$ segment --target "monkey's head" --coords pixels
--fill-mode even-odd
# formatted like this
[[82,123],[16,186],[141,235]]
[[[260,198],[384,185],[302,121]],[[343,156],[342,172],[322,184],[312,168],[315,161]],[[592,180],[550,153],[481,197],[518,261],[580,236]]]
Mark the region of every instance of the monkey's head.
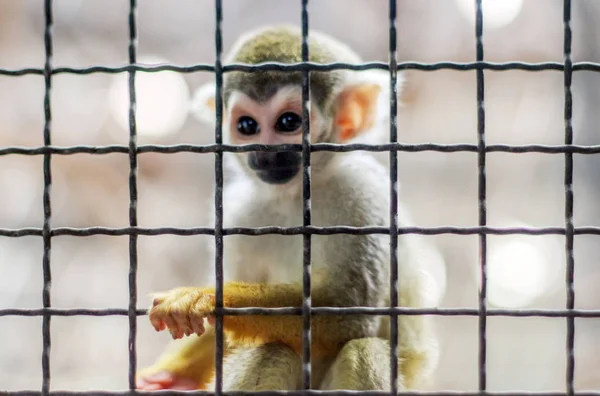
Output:
[[[237,72],[224,73],[223,96],[223,127],[224,141],[231,144],[300,144],[302,140],[302,72],[271,71]],[[358,72],[337,70],[325,72],[310,72],[310,101],[309,105],[311,142],[345,143],[372,129],[389,111],[389,94],[389,73],[377,70]],[[255,65],[272,62],[289,64],[301,62],[301,34],[299,29],[287,26],[274,26],[245,34],[235,43],[225,62]],[[245,170],[267,184],[284,184],[299,180],[302,159],[300,152],[286,151],[274,152],[259,151],[236,154]],[[319,64],[341,62],[357,64],[361,60],[350,48],[330,37],[312,30],[309,37],[309,60]],[[215,89],[213,81],[198,90],[193,105],[195,114],[205,121],[214,122],[214,97]],[[313,176],[326,165],[333,154],[324,150],[310,156]]]

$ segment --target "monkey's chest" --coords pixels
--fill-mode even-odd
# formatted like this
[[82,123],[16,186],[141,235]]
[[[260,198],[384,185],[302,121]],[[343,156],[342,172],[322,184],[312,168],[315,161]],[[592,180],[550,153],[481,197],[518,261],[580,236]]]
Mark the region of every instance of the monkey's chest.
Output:
[[[224,263],[228,270],[238,280],[252,282],[296,282],[302,280],[302,275],[304,256],[304,243],[302,235],[286,235],[268,234],[266,235],[232,235],[225,237],[224,248]],[[302,224],[302,217],[298,215],[284,217],[265,208],[263,211],[232,217],[227,220],[232,224],[225,227],[268,227],[272,226],[283,227],[295,227]],[[320,255],[320,242],[313,235],[311,261],[314,267]]]
[[227,260],[227,265],[230,265],[237,270],[241,277],[247,278],[239,280],[252,281],[281,282],[291,282],[301,278],[303,249],[301,236],[262,235],[260,236],[236,236],[231,241],[231,248],[227,250],[232,260]]

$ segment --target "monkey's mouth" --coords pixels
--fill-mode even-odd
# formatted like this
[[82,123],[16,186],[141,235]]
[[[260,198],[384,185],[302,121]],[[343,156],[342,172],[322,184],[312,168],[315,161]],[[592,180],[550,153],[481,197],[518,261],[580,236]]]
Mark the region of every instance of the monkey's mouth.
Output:
[[295,177],[298,173],[300,169],[298,166],[292,166],[290,167],[284,167],[272,168],[268,170],[262,171],[257,171],[258,177],[263,181],[270,184],[284,184],[288,182]]

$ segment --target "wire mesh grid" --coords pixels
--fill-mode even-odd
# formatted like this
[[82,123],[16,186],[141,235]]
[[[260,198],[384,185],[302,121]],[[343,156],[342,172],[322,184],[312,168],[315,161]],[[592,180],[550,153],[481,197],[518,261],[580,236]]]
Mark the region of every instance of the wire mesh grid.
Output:
[[[137,308],[137,238],[141,235],[213,235],[215,240],[217,354],[216,359],[216,388],[214,392],[193,392],[200,394],[222,394],[223,315],[303,315],[303,390],[259,392],[274,395],[311,394],[352,395],[356,394],[375,395],[398,393],[397,374],[397,322],[391,319],[391,368],[392,388],[390,392],[324,391],[310,390],[311,315],[365,314],[370,315],[412,315],[477,316],[479,320],[479,392],[438,391],[434,392],[401,392],[402,394],[455,395],[495,394],[526,395],[600,395],[600,392],[574,392],[574,318],[600,317],[600,310],[575,310],[574,271],[574,235],[600,235],[600,227],[575,227],[573,221],[573,154],[600,154],[600,146],[573,145],[571,82],[574,70],[600,71],[600,64],[589,62],[572,63],[571,54],[571,0],[563,0],[564,44],[564,62],[525,63],[521,62],[491,63],[484,60],[482,0],[476,0],[475,34],[476,40],[476,61],[471,63],[440,62],[436,63],[396,62],[396,1],[389,0],[389,63],[372,62],[355,65],[341,63],[317,64],[309,62],[308,43],[309,27],[308,0],[302,0],[302,62],[297,64],[221,65],[223,5],[221,0],[215,0],[215,64],[142,66],[136,64],[137,36],[136,20],[137,0],[131,0],[128,17],[129,35],[129,65],[120,67],[93,66],[88,68],[52,67],[53,19],[52,0],[44,0],[45,25],[44,34],[45,58],[44,68],[0,69],[1,76],[43,75],[45,81],[43,147],[1,147],[0,155],[43,155],[43,201],[44,219],[42,228],[0,229],[0,237],[42,236],[43,242],[43,309],[0,309],[0,316],[42,316],[42,391],[0,391],[5,396],[88,395],[116,396],[145,391],[135,391],[137,316],[145,315],[147,311]],[[223,228],[223,152],[258,151],[301,151],[303,158],[303,227]],[[478,159],[478,227],[398,227],[397,155],[399,151],[476,152]],[[481,285],[478,308],[398,308],[397,239],[402,234],[440,235],[438,234],[479,235]],[[337,152],[357,150],[377,152],[388,151],[390,160],[390,227],[317,227],[311,225],[310,186],[310,153],[323,150]],[[488,316],[537,317],[564,317],[567,322],[566,353],[566,389],[562,392],[489,392],[486,383],[486,320]],[[255,70],[301,71],[303,76],[303,137],[301,146],[291,144],[272,146],[254,144],[241,146],[224,145],[222,137],[223,102],[221,94],[224,72]],[[310,71],[379,69],[388,70],[390,75],[390,118],[389,144],[311,144],[308,107]],[[487,235],[565,235],[567,305],[563,310],[540,309],[488,309],[486,302],[486,239]],[[50,391],[50,323],[52,316],[129,316],[129,391]],[[564,145],[485,145],[484,70],[562,71],[564,76]],[[477,144],[404,144],[398,142],[396,117],[397,107],[397,72],[409,69],[432,71],[444,69],[466,71],[475,69],[477,78]],[[304,235],[303,276],[303,304],[301,308],[223,308],[223,237],[234,235]],[[135,76],[137,72],[157,72],[166,70],[187,73],[203,71],[214,72],[216,79],[216,114],[215,145],[137,145]],[[178,228],[174,227],[144,228],[137,226],[137,154],[148,153],[214,153],[216,184],[214,201],[216,216],[214,227]],[[565,227],[488,227],[486,219],[486,154],[491,152],[564,154]],[[390,236],[390,308],[350,307],[311,307],[311,235],[350,234],[382,234]],[[51,306],[51,271],[50,254],[52,237],[63,235],[77,236],[106,235],[129,235],[129,309],[58,309]],[[52,210],[50,192],[52,184],[51,163],[52,155],[68,155],[78,153],[96,154],[122,153],[129,155],[129,228],[90,227],[84,228],[51,228]],[[52,113],[50,96],[53,76],[59,74],[124,73],[129,75],[129,145],[56,147],[52,145],[51,134]],[[154,391],[161,395],[183,394],[181,391]],[[237,396],[248,392],[226,392]]]

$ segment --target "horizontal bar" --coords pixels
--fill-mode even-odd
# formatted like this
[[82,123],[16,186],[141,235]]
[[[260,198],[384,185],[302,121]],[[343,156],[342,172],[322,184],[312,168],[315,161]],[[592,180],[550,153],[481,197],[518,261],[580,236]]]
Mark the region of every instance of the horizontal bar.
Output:
[[[342,234],[359,235],[380,234],[385,235],[389,234],[389,227],[355,227],[345,226],[325,227],[309,226],[287,227],[272,226],[252,228],[244,227],[223,228],[223,235],[246,235],[250,236],[269,235],[329,235]],[[199,235],[214,235],[214,228],[204,227],[192,227],[188,228],[168,227],[151,228],[141,227],[127,227],[121,228],[99,227],[76,228],[72,227],[60,227],[51,229],[51,236],[81,236],[106,235],[110,236],[139,235],[147,236],[168,235],[190,236]],[[464,227],[443,226],[439,227],[399,227],[398,232],[404,234],[439,235],[445,234],[466,235],[565,235],[565,227],[498,227],[482,226]],[[42,228],[27,227],[29,228],[12,229],[0,228],[0,236],[11,237],[42,236]],[[574,235],[600,235],[600,227],[594,226],[575,227]]]
[[[387,307],[312,307],[311,314],[317,316],[350,315],[375,315],[379,316],[402,315],[461,316],[477,316],[481,314],[478,308],[445,308],[437,307],[433,308]],[[531,317],[539,317],[562,318],[568,317],[591,318],[600,318],[600,310],[532,309],[488,309],[486,316]],[[247,308],[224,308],[221,314],[232,316],[257,315],[263,315],[274,316],[285,315],[289,316],[302,314],[301,308],[290,307],[280,308],[266,308],[251,307]]]
[[[515,62],[471,62],[467,63],[451,62],[424,63],[418,62],[401,62],[397,64],[397,70],[417,70],[421,71],[452,70],[462,71],[475,70],[487,70],[504,71],[508,70],[537,71],[549,70],[554,71],[564,71],[564,64],[556,62],[541,62],[537,63]],[[222,68],[223,72],[242,71],[248,72],[259,71],[317,71],[350,70],[358,71],[374,69],[389,70],[389,63],[373,62],[358,64],[339,63],[319,64],[312,62],[301,62],[292,64],[272,63],[264,63],[259,65],[233,64],[227,65]],[[51,74],[69,74],[84,75],[96,73],[103,73],[114,74],[134,71],[145,72],[153,72],[170,71],[182,73],[209,72],[215,72],[214,65],[205,64],[183,65],[164,64],[152,65],[135,64],[120,66],[93,66],[84,68],[64,67],[56,67],[51,70]],[[0,68],[0,76],[43,75],[43,68],[26,68],[12,69]],[[573,71],[600,71],[600,63],[594,62],[578,62],[573,64]]]
[[[454,152],[468,152],[477,153],[477,145],[471,144],[393,143],[377,144],[365,144],[361,143],[351,144],[316,143],[311,145],[311,152],[325,151],[340,152],[360,151],[379,152],[384,152],[393,150],[407,152],[421,152],[428,151],[449,153]],[[301,151],[303,147],[299,144],[265,145],[260,144],[238,145],[217,144],[203,145],[180,144],[178,145],[141,145],[137,147],[137,154],[150,153],[162,153],[167,154],[188,152],[193,153],[238,152],[263,151]],[[96,154],[129,153],[128,146],[119,145],[101,146],[89,146],[81,145],[77,146],[18,147],[14,146],[0,148],[0,155],[41,155],[49,153],[61,155],[84,154]],[[519,154],[524,153],[559,154],[571,153],[576,154],[600,154],[600,145],[583,146],[579,145],[514,145],[498,144],[486,146],[486,153],[498,153],[498,152]]]
[[[476,308],[420,308],[398,307],[394,308],[386,307],[311,307],[311,315],[320,316],[347,315],[410,315],[453,316],[478,316],[481,312]],[[0,309],[0,316],[41,316],[45,314],[52,316],[128,316],[128,310],[115,308],[103,309],[90,309],[80,308],[68,309],[64,308],[34,309],[27,309],[12,308],[8,309]],[[583,310],[577,309],[571,310],[559,309],[488,309],[486,316],[521,317],[536,317],[559,318],[573,317],[580,318],[600,318],[600,310]],[[235,316],[254,315],[277,316],[302,316],[302,307],[288,307],[270,308],[248,307],[246,308],[224,308],[219,312],[223,315]],[[142,316],[147,314],[146,310],[138,309],[135,314]]]
[[[480,395],[491,396],[600,396],[600,391],[577,391],[573,393],[569,393],[557,391],[497,391],[499,392],[489,391],[482,392],[476,391],[401,391],[396,394],[402,396],[476,396]],[[390,395],[390,392],[382,391],[363,391],[341,390],[328,391],[314,390],[302,390],[298,391],[224,391],[220,394],[224,396],[248,396],[252,395],[267,396],[304,396],[308,395],[321,396],[385,396]],[[216,393],[208,391],[179,391],[175,390],[131,391],[88,391],[50,391],[48,396],[132,396],[133,394],[159,396],[212,396]],[[40,391],[30,391],[23,390],[19,391],[0,391],[0,396],[42,396]]]
[[[70,308],[47,308],[31,309],[10,308],[6,309],[0,309],[0,317],[5,316],[25,316],[29,317],[36,316],[41,316],[45,314],[52,316],[127,316],[129,313],[128,309],[111,308],[107,309]],[[147,311],[143,309],[139,309],[135,311],[138,316],[142,316],[147,314]]]

